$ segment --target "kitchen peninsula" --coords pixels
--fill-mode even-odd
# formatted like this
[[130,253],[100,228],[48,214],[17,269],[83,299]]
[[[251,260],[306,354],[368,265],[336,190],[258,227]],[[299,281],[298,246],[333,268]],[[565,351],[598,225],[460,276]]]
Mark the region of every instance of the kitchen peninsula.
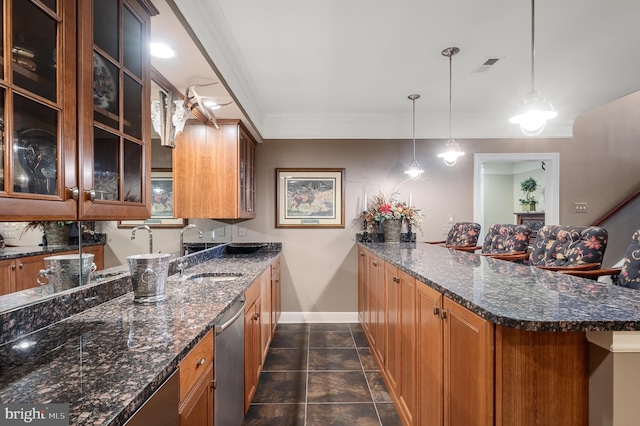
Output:
[[622,381],[631,380],[638,374],[633,370],[619,372],[611,366],[620,361],[613,348],[617,336],[633,336],[640,327],[640,292],[432,245],[409,243],[358,243],[359,293],[358,308],[360,320],[404,424],[516,424],[570,424],[575,425],[628,424],[628,418],[636,418],[632,406],[620,407],[619,398],[634,398],[615,391]]
[[[264,248],[253,254],[225,254],[224,245],[204,252],[195,253],[187,257],[189,264],[186,273],[217,273],[238,275],[237,279],[227,281],[185,280],[176,275],[170,275],[165,288],[166,300],[153,304],[134,304],[132,291],[37,331],[7,342],[0,347],[0,399],[5,403],[70,403],[71,424],[89,424],[122,425],[141,406],[176,369],[194,347],[205,340],[220,317],[262,276],[271,276],[272,263],[277,260],[281,250],[280,243],[266,243]],[[130,277],[118,278],[130,284]],[[65,303],[63,299],[69,294],[62,294],[60,303]],[[175,273],[175,263],[170,268]],[[211,258],[211,252],[219,253]]]

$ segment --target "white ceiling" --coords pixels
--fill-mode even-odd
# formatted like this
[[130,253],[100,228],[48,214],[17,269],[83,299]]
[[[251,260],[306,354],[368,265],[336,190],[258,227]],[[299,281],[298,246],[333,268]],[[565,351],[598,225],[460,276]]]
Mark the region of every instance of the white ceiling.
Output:
[[[522,137],[517,126],[507,123],[530,88],[531,4],[530,0],[402,0],[396,1],[368,0],[168,0],[190,26],[233,95],[264,138],[411,138],[411,93],[422,94],[416,102],[416,138],[448,138],[449,62],[440,52],[450,46],[460,47],[460,53],[453,57],[453,99],[452,136],[459,138]],[[640,90],[640,0],[536,0],[536,38],[535,86],[554,106],[560,115],[549,123],[541,137],[571,137],[573,120],[582,112]],[[211,79],[215,74],[205,61],[203,68],[187,65],[198,53],[192,45],[179,52],[183,81],[167,75],[177,86]],[[162,13],[152,20],[153,37],[173,38],[176,28],[156,25],[169,10],[163,0],[154,1]],[[484,73],[474,72],[487,58],[499,57],[499,62]],[[218,115],[242,113],[236,107],[220,110]]]

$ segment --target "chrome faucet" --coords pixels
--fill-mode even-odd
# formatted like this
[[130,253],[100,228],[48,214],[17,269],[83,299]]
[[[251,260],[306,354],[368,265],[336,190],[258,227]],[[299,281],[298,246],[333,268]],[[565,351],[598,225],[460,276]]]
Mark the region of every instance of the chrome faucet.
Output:
[[149,235],[149,253],[153,253],[153,249],[152,232],[149,226],[145,225],[139,225],[135,227],[134,227],[131,234],[131,240],[135,240],[135,236],[136,230],[140,229],[144,229],[148,231]]
[[185,231],[192,228],[198,229],[199,235],[199,239],[202,240],[203,238],[203,233],[196,224],[190,224],[181,229],[180,234],[180,257],[177,266],[180,272],[180,275],[182,275],[186,264],[184,261],[185,252],[183,236]]

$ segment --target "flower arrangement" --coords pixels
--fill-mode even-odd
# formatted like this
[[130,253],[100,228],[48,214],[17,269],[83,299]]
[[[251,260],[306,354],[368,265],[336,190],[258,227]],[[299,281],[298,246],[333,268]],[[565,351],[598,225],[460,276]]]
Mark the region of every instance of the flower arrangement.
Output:
[[405,219],[411,225],[413,229],[420,229],[421,219],[421,210],[409,205],[405,202],[397,201],[394,194],[388,199],[384,194],[380,193],[372,198],[368,205],[368,209],[361,214],[361,219],[364,219],[369,226],[374,222],[382,223],[386,220],[401,220]]

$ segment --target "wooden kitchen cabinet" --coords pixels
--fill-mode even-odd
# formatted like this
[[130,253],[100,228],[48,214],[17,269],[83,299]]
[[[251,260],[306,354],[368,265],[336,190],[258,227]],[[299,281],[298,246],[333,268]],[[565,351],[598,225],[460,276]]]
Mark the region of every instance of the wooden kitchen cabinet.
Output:
[[[40,269],[45,269],[45,263],[44,258],[59,255],[77,254],[77,251],[64,251],[66,252],[52,253],[42,255],[28,256],[0,261],[0,295],[14,292],[36,287],[40,285],[37,280]],[[94,254],[94,262],[98,270],[104,268],[104,246],[99,245],[95,246],[86,246],[82,252]]]
[[245,293],[246,303],[245,307],[244,326],[244,350],[245,358],[244,363],[245,413],[248,409],[256,390],[262,368],[262,353],[261,344],[262,340],[261,335],[262,328],[260,323],[261,309],[262,304],[260,291],[262,287],[258,279]]
[[78,160],[81,172],[78,179],[80,195],[78,219],[86,220],[146,219],[150,217],[151,126],[150,121],[150,57],[148,48],[150,33],[150,17],[158,11],[147,1],[125,0],[78,1],[78,103],[80,155]]
[[4,148],[0,157],[0,215],[5,220],[25,220],[52,217],[59,219],[75,219],[77,215],[77,206],[75,201],[69,198],[67,189],[77,185],[76,83],[75,79],[76,59],[75,41],[76,27],[76,0],[55,2],[58,8],[50,9],[51,2],[37,2],[13,1],[6,4],[2,15],[3,30],[1,36],[13,35],[8,39],[2,40],[5,47],[0,54],[4,69],[0,73],[0,97],[3,101],[0,108],[3,117],[2,132]]
[[443,351],[443,363],[444,425],[492,425],[494,420],[493,396],[494,392],[493,380],[494,374],[494,325],[469,310],[445,297],[443,301],[443,324],[444,328]]
[[214,356],[213,330],[208,332],[205,336],[185,357],[178,366],[180,373],[179,400],[179,410],[180,426],[212,426],[214,422],[214,372],[213,368]]
[[173,156],[174,209],[177,217],[206,218],[225,220],[239,220],[255,218],[255,151],[256,143],[244,126],[239,120],[218,120],[219,129],[209,125],[189,121],[177,141]]
[[398,403],[398,411],[405,424],[413,424],[416,387],[415,372],[416,365],[415,320],[415,279],[385,261],[386,307],[384,325],[386,342],[383,373],[386,379],[387,384]]
[[281,276],[280,265],[280,255],[278,255],[271,265],[271,335],[272,339],[275,332],[276,327],[281,315],[282,310],[281,305],[281,284],[280,280]]
[[12,1],[3,18],[4,34],[11,34],[12,49],[5,49],[2,58],[6,73],[0,73],[0,87],[3,103],[5,151],[13,154],[13,159],[0,158],[0,215],[6,220],[76,220],[147,219],[150,215],[148,186],[150,167],[150,60],[147,47],[150,30],[150,16],[158,12],[148,0],[66,0],[54,2],[34,2]]
[[364,315],[369,319],[368,328],[369,331],[367,335],[371,345],[372,351],[383,367],[385,362],[385,339],[384,334],[385,298],[385,280],[384,261],[372,254],[369,254],[368,259],[367,282],[368,294],[366,295],[368,304],[367,308],[368,314]]
[[271,325],[272,307],[271,276],[271,272],[268,268],[258,279],[260,284],[261,292],[260,301],[261,305],[259,322],[260,324],[261,346],[260,344],[261,352],[261,363],[263,363],[266,358],[272,337],[272,332],[273,330]]

